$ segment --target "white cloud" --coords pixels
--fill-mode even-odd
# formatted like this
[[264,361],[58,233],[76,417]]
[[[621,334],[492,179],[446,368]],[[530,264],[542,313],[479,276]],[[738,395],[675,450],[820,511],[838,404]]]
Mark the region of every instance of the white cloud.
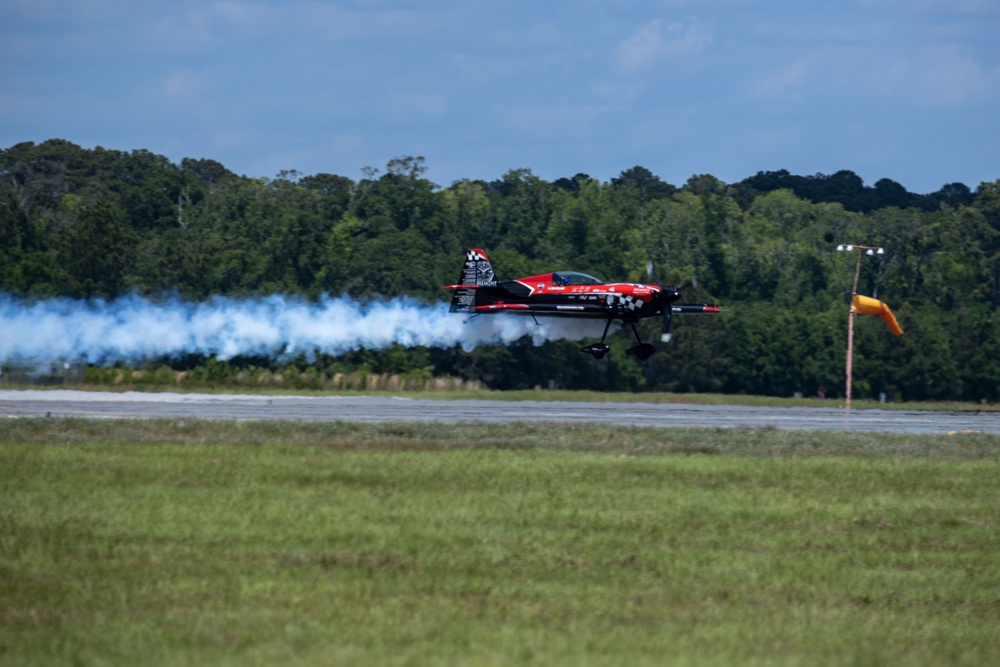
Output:
[[956,105],[975,103],[990,97],[996,101],[1000,90],[1000,67],[987,68],[973,56],[969,50],[953,44],[933,45],[924,50],[921,68],[914,74],[921,83],[918,93],[939,104]]
[[870,43],[866,44],[833,44],[788,55],[789,60],[746,73],[750,95],[764,100],[798,103],[815,103],[821,100],[836,104],[850,100],[855,105],[885,105],[896,108],[907,104],[911,109],[944,108],[972,108],[1000,102],[1000,66],[989,66],[967,46],[948,43],[912,44],[903,47]]
[[622,70],[638,70],[652,65],[665,57],[679,58],[701,53],[712,41],[713,37],[711,31],[696,24],[675,22],[664,25],[661,19],[653,19],[644,24],[634,33],[619,45],[616,54],[616,62]]
[[642,26],[619,46],[616,56],[619,66],[627,70],[639,69],[652,63],[659,57],[663,49],[662,33],[659,18],[648,22]]
[[160,92],[167,98],[185,100],[196,98],[211,87],[210,78],[204,73],[186,69],[176,69],[167,73],[163,79],[159,88]]
[[809,71],[809,64],[804,60],[799,60],[783,66],[779,69],[766,72],[761,75],[753,86],[753,91],[756,95],[767,98],[785,98],[796,95],[807,82],[807,75]]

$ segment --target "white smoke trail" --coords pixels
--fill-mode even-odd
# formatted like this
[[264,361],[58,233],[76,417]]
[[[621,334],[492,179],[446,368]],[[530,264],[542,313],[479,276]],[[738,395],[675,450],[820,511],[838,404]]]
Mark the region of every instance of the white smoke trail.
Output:
[[174,299],[156,303],[135,295],[111,301],[48,300],[28,303],[0,294],[0,362],[41,363],[57,360],[103,364],[129,362],[194,353],[228,359],[238,355],[284,357],[318,352],[335,355],[359,348],[380,349],[395,343],[405,346],[451,347],[457,344],[468,350],[485,343],[510,343],[528,334],[536,346],[549,339],[600,337],[604,322],[539,318],[539,326],[529,317],[502,314],[477,317],[463,325],[467,315],[448,313],[448,304],[427,305],[408,298],[366,303],[346,297],[322,299],[314,303],[292,297],[278,296],[241,300],[221,297],[198,303]]

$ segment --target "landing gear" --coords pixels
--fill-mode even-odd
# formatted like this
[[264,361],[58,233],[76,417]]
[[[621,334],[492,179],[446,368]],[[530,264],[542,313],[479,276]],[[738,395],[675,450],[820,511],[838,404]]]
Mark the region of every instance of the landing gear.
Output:
[[610,349],[608,345],[603,343],[597,343],[581,348],[581,351],[591,354],[596,359],[600,360],[607,354]]
[[[638,344],[630,348],[626,351],[628,354],[636,356],[639,360],[646,360],[656,352],[656,348],[652,344],[642,342],[634,322],[629,322],[635,336]],[[610,349],[608,345],[604,343],[604,339],[613,320],[609,319],[606,325],[600,342],[583,347],[581,351],[592,355],[595,359],[600,360],[608,353]]]
[[600,343],[592,344],[581,348],[582,352],[590,354],[597,360],[603,359],[610,349],[608,345],[603,342],[613,320],[609,319],[606,324]]
[[634,322],[629,322],[635,336],[638,344],[630,348],[626,352],[629,354],[635,355],[638,359],[644,361],[657,351],[652,344],[642,342]]

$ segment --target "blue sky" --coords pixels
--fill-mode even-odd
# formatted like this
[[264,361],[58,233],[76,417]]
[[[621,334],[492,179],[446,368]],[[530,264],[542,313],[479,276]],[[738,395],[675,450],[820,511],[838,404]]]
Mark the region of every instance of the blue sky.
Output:
[[958,180],[971,187],[1000,178],[1000,3],[995,0],[859,0],[772,2],[748,0],[579,1],[510,0],[282,1],[2,0],[0,15],[0,147],[58,137],[89,147],[150,150],[178,162],[185,157],[215,159],[239,174],[272,177],[282,170],[335,173],[359,180],[365,167],[383,168],[395,156],[424,155],[428,178],[442,187],[462,178],[492,180],[520,167],[548,180],[584,172],[605,182],[638,164],[678,186],[694,174],[708,173],[730,183],[764,170],[786,169],[801,175],[851,169],[870,185],[886,176],[921,194]]

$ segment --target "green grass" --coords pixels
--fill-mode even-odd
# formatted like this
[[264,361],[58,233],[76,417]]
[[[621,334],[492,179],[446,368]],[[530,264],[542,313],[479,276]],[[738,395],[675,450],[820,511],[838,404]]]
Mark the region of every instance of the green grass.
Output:
[[998,664],[1000,646],[1000,436],[908,436],[761,430],[554,428],[538,425],[322,424],[32,419],[0,421],[0,663],[7,665],[582,665],[971,665]]

